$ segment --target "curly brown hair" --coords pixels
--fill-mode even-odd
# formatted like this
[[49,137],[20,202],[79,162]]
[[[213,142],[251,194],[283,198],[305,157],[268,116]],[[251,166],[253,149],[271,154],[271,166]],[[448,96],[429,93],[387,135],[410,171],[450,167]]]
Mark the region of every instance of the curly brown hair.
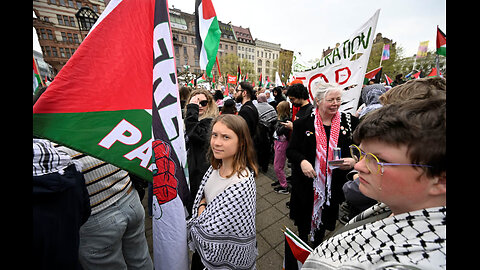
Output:
[[207,90],[203,89],[196,89],[192,91],[191,91],[189,96],[185,103],[185,106],[190,103],[191,98],[197,95],[202,94],[207,98],[208,104],[207,104],[205,113],[201,116],[200,115],[199,120],[203,119],[204,118],[213,118],[217,116],[218,116],[219,112],[218,107],[216,103],[213,99],[213,95]]

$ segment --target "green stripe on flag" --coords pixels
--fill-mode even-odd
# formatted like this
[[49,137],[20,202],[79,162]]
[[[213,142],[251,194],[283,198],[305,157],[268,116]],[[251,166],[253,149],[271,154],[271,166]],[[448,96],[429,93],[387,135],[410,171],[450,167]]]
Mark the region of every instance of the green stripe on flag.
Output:
[[286,228],[285,233],[297,242],[302,245],[301,247],[306,250],[310,252],[311,252],[314,250],[309,246],[302,240],[298,237],[288,228]]
[[[43,113],[33,114],[33,134],[38,137],[45,138],[57,143],[87,154],[113,164],[123,169],[127,169],[131,172],[146,180],[151,181],[153,180],[152,172],[147,169],[151,162],[151,153],[149,159],[144,158],[144,161],[139,158],[133,158],[130,160],[124,156],[136,149],[140,151],[140,147],[150,140],[152,135],[152,118],[150,114],[144,110],[121,110],[119,111],[85,112],[81,113]],[[113,144],[108,149],[98,144],[108,135],[112,138],[119,138],[113,134],[116,134],[125,139],[135,135],[141,135],[134,137],[140,139],[124,143],[120,140],[112,140]],[[120,134],[118,132],[122,122],[124,126],[134,127],[130,129],[136,132],[125,131]],[[138,165],[133,167],[132,163]],[[144,166],[140,165],[142,161]]]
[[206,73],[208,77],[212,78],[213,76],[211,72],[212,69],[215,63],[216,56],[218,51],[218,45],[220,40],[221,32],[218,21],[216,16],[215,16],[209,28],[207,36],[206,36],[204,41],[203,46],[205,49],[207,55],[208,61],[208,63],[206,67]]
[[446,57],[446,46],[442,46],[437,49],[437,53],[438,55],[442,55]]

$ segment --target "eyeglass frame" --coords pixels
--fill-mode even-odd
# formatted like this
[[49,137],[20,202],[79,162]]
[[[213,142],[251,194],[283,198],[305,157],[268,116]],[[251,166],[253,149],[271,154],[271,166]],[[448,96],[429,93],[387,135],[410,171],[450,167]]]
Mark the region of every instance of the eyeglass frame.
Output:
[[340,104],[342,103],[342,99],[340,98],[336,98],[338,99],[327,99],[329,100],[325,99],[324,101],[329,104],[333,104],[340,103]]
[[[354,144],[353,144],[349,146],[350,152],[351,157],[357,162],[361,161],[362,159],[368,155],[370,155],[376,160],[377,166],[377,172],[375,173],[368,167],[368,163],[365,163],[366,166],[370,173],[374,174],[378,174],[381,170],[381,175],[383,175],[384,171],[384,166],[402,166],[423,167],[427,167],[431,168],[434,166],[419,164],[410,164],[396,163],[392,163],[380,162],[378,158],[372,153],[367,153],[365,152],[356,145]],[[361,156],[358,158],[354,155],[352,150],[354,147],[358,149],[360,153]]]

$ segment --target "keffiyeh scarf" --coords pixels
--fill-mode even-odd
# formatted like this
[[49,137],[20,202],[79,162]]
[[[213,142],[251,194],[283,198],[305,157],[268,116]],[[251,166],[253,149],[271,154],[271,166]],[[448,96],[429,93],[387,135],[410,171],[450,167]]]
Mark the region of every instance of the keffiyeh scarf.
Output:
[[[302,269],[410,269],[446,269],[446,206],[418,210],[384,218],[374,222],[364,224],[334,236],[321,243],[310,255],[305,262]],[[385,212],[388,208],[385,204],[379,203],[353,219],[350,223],[359,221]]]
[[213,170],[212,166],[210,166],[203,178],[194,202],[192,214],[192,218],[187,223],[187,231],[188,243],[191,250],[196,250],[200,256],[203,264],[209,269],[255,269],[255,263],[257,254],[256,241],[255,212],[256,214],[256,187],[253,172],[250,172],[249,178],[226,188],[223,192],[216,196],[207,206],[200,216],[197,217],[199,203],[203,197],[205,185]]
[[332,120],[329,140],[327,145],[327,139],[322,120],[319,113],[319,109],[317,106],[315,113],[314,123],[316,140],[316,150],[315,169],[317,176],[313,181],[314,197],[314,201],[311,226],[311,237],[314,238],[314,232],[321,224],[322,209],[325,202],[328,206],[331,195],[331,183],[332,169],[328,168],[327,161],[329,160],[333,160],[333,148],[337,147],[340,129],[341,113],[337,111]]

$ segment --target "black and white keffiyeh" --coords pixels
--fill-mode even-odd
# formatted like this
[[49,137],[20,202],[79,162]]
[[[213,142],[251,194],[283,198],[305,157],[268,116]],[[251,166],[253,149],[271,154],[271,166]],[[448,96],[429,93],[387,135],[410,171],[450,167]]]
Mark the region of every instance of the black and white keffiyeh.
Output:
[[241,181],[228,187],[221,193],[216,196],[207,206],[200,216],[197,217],[199,203],[203,197],[205,185],[213,170],[212,166],[210,166],[203,178],[194,202],[192,214],[192,218],[187,223],[187,231],[188,243],[191,250],[196,250],[200,256],[203,264],[209,269],[255,269],[255,262],[258,252],[256,246],[256,229],[255,224],[256,202],[256,187],[253,172],[250,172],[249,178]]
[[[331,237],[315,248],[305,262],[302,269],[436,269],[446,269],[446,206],[418,210],[384,218],[371,223],[367,223]],[[385,212],[387,208],[385,204],[381,203],[368,209],[352,220],[357,222],[370,216]]]
[[81,171],[81,165],[79,170],[79,163],[74,163],[69,155],[63,152],[57,150],[54,146],[49,140],[43,139],[33,138],[33,176],[41,176],[47,174],[59,172],[62,176],[65,169],[73,163],[77,168],[77,170]]

